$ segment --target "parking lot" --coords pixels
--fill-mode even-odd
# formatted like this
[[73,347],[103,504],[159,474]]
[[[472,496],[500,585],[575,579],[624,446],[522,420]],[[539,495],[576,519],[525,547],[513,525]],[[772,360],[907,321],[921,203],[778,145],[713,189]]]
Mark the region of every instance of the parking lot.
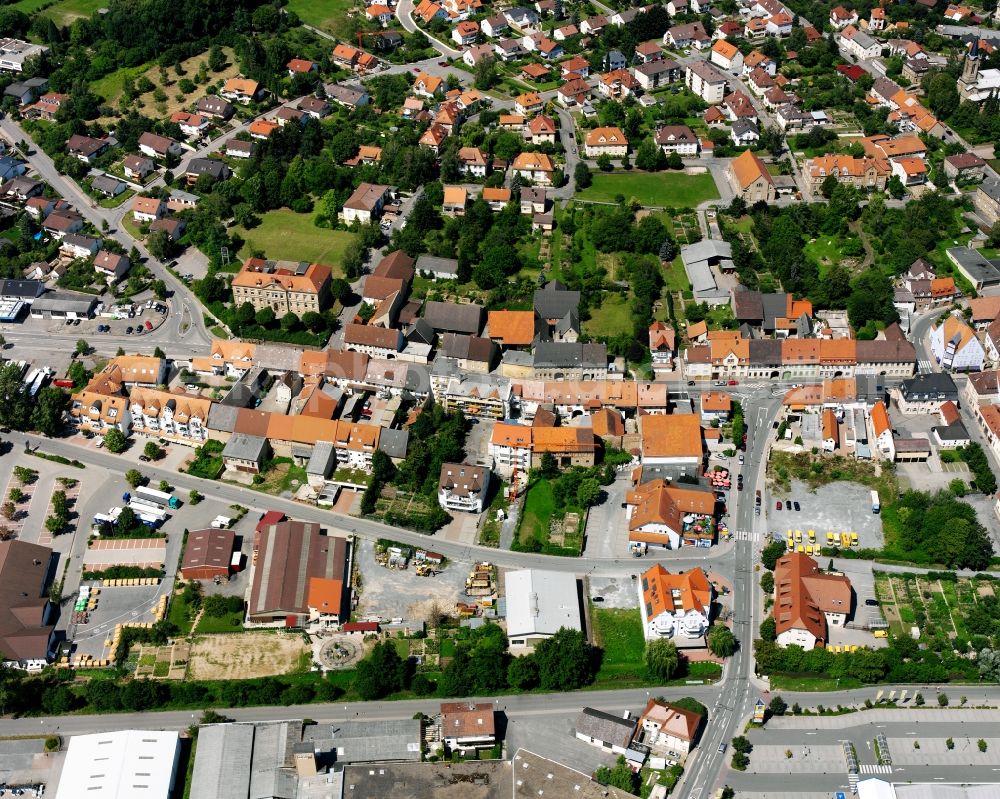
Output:
[[[808,530],[814,530],[817,544],[827,546],[826,532],[831,532],[838,537],[843,532],[858,533],[858,548],[881,548],[884,542],[880,515],[872,513],[870,489],[854,483],[838,482],[823,486],[811,493],[805,484],[793,481],[791,491],[787,496],[770,495],[767,515],[769,528],[779,540],[785,541],[787,530],[801,531],[804,543],[809,543]],[[798,501],[801,511],[789,510],[790,501]],[[776,504],[780,500],[783,509],[777,511]]]
[[44,738],[28,738],[26,739],[6,739],[0,749],[0,791],[4,791],[6,795],[13,795],[11,788],[24,789],[22,796],[28,797],[40,795],[34,789],[41,784],[45,786],[45,794],[51,796],[55,795],[65,753],[44,753]]
[[170,588],[166,580],[154,585],[111,587],[97,583],[91,584],[101,587],[96,608],[89,613],[89,623],[76,625],[74,638],[75,656],[88,655],[98,660],[111,658],[114,654],[107,645],[113,636],[116,624],[154,622],[153,611],[159,600],[160,595]]

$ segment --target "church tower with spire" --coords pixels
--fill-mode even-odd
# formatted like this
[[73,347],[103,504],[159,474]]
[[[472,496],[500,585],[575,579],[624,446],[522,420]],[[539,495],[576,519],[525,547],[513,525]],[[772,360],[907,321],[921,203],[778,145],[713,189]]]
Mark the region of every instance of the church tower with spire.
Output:
[[980,65],[980,58],[979,41],[978,36],[973,42],[971,47],[964,60],[962,74],[958,82],[959,94],[963,100],[968,99],[970,94],[974,93],[976,89],[978,81]]

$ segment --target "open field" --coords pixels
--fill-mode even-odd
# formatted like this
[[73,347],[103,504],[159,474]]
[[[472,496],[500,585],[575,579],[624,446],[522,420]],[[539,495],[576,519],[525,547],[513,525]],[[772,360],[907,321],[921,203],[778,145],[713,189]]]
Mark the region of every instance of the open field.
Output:
[[643,205],[666,207],[695,207],[702,202],[720,197],[710,173],[691,175],[676,172],[646,173],[634,171],[630,173],[595,173],[590,187],[577,194],[581,199],[613,203],[617,195],[622,195],[628,200],[633,198]]
[[192,643],[189,674],[192,679],[242,679],[289,673],[298,667],[303,655],[310,651],[300,634],[291,634],[260,632],[250,632],[234,635],[215,635],[199,637]]
[[278,209],[264,214],[259,225],[250,230],[238,226],[233,229],[233,233],[246,241],[239,252],[240,258],[248,257],[253,249],[263,250],[268,258],[325,263],[333,268],[333,276],[342,276],[342,257],[347,246],[355,235],[346,231],[315,227],[313,214],[298,214],[288,209]]
[[289,0],[286,9],[295,12],[304,23],[332,32],[334,21],[345,14],[349,10],[358,6],[351,0]]
[[604,650],[598,679],[609,679],[620,674],[624,674],[633,677],[641,676],[645,671],[644,657],[645,645],[640,611],[636,609],[627,610],[594,607],[591,614],[594,634],[594,644]]
[[[68,25],[78,18],[91,16],[98,9],[107,5],[106,0],[62,0],[41,11],[41,16],[50,18],[58,25]],[[48,0],[20,0],[11,7],[30,15],[35,13],[49,2]]]
[[534,539],[542,543],[548,542],[550,523],[555,507],[555,502],[550,483],[544,480],[538,480],[529,487],[517,534],[518,539],[523,545]]
[[622,334],[629,334],[632,330],[632,320],[628,300],[617,294],[612,293],[607,295],[601,306],[590,310],[591,318],[583,324],[584,332],[595,337],[605,336],[612,337]]
[[[162,84],[159,66],[141,65],[136,67],[123,67],[92,83],[91,88],[98,95],[104,98],[111,105],[115,105],[122,93],[125,82],[129,79],[135,81],[143,75],[157,87],[161,87],[166,95],[163,113],[153,95],[155,90],[139,95],[132,104],[140,114],[153,117],[168,116],[193,104],[196,98],[205,93],[201,87],[194,96],[182,94],[177,86],[178,76],[172,67],[168,72],[169,85]],[[227,66],[220,72],[208,72],[209,81],[213,83],[227,80],[240,74],[232,48],[224,47],[223,51],[227,60]],[[202,62],[207,62],[208,51],[182,61],[183,76],[193,80]],[[68,0],[77,3],[91,2],[91,0]],[[105,4],[96,1],[96,8]]]

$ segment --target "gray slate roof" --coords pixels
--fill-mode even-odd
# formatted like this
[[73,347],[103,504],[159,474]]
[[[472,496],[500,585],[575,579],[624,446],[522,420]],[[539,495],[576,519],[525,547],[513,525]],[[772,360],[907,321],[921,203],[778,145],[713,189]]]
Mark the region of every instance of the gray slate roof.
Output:
[[578,309],[580,301],[580,292],[568,290],[556,281],[548,282],[545,287],[534,292],[534,309],[541,319],[563,319],[570,311]]
[[484,318],[484,306],[473,304],[463,304],[429,301],[424,304],[423,318],[437,331],[461,333],[472,335],[478,335],[482,329]]
[[627,748],[631,741],[636,728],[636,720],[585,707],[577,717],[575,724],[576,732],[602,742]]
[[608,362],[606,345],[597,343],[540,342],[536,345],[534,353],[534,367],[581,367],[606,368]]

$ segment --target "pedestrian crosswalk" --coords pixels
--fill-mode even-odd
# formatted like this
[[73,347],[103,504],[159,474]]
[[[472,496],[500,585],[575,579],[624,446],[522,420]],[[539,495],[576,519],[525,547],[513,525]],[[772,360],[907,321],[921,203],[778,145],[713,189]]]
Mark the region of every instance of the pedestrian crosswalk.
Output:
[[918,360],[918,372],[933,372],[933,365],[931,361],[927,360]]
[[739,541],[743,541],[760,542],[760,533],[741,530],[731,532],[733,539]]
[[893,770],[891,765],[861,764],[860,763],[859,768],[861,774],[891,774]]

